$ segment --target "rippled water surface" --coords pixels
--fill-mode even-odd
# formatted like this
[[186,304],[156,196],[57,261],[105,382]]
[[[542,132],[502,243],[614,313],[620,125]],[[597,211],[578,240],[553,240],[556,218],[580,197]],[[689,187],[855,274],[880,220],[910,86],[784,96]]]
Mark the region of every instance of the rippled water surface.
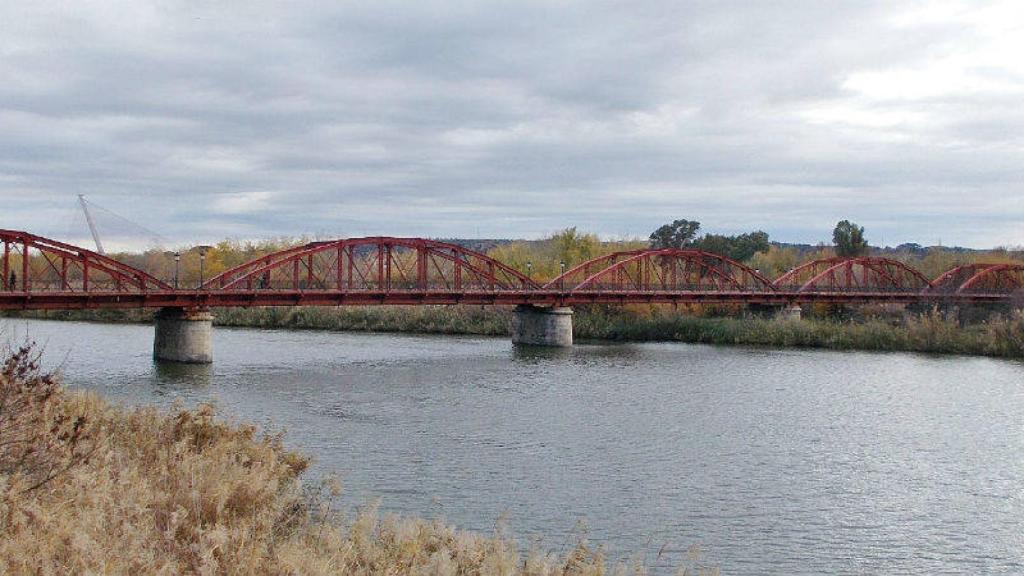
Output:
[[581,345],[564,352],[524,352],[499,339],[215,329],[215,364],[207,367],[156,366],[151,359],[152,327],[0,320],[5,339],[30,337],[45,344],[48,363],[62,366],[69,386],[94,390],[124,404],[162,404],[213,400],[231,416],[287,429],[290,443],[316,457],[315,475],[336,470],[344,480],[346,504],[356,505],[380,498],[382,510],[444,518],[462,527],[488,531],[503,517],[516,535],[555,550],[567,547],[581,530],[619,558],[639,552],[656,566],[676,565],[694,543],[727,574],[853,574],[1024,573],[1024,364],[980,358],[705,347],[677,344]]

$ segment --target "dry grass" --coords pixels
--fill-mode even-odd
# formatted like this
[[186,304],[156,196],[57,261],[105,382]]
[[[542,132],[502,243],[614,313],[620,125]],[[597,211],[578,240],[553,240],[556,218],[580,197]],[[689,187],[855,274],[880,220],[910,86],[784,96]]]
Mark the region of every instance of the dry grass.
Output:
[[[0,480],[0,574],[345,574],[362,575],[405,574],[556,575],[642,574],[643,566],[611,565],[600,551],[583,541],[562,556],[536,551],[525,553],[501,533],[489,536],[459,531],[438,521],[378,516],[372,506],[348,521],[330,510],[331,495],[323,489],[304,490],[300,477],[309,460],[283,447],[281,437],[261,435],[253,427],[220,422],[210,407],[164,413],[151,408],[129,410],[111,406],[94,395],[64,392],[49,375],[40,374],[29,351],[10,357],[0,378],[0,398],[4,398]],[[12,430],[22,430],[17,436],[47,452],[42,459],[24,458],[25,442],[7,443]],[[715,573],[694,564],[685,568],[687,573]]]

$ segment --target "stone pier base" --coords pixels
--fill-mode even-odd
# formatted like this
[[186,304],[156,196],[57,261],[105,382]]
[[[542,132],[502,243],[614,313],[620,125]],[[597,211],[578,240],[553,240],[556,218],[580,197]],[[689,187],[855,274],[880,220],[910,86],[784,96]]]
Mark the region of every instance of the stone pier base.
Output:
[[785,319],[800,320],[802,317],[802,309],[799,304],[794,304],[783,309],[781,313],[782,317],[787,318]]
[[202,364],[213,362],[212,325],[213,315],[207,311],[187,310],[179,308],[162,308],[155,317],[154,359],[161,361]]
[[569,347],[573,345],[572,326],[572,307],[540,307],[528,305],[521,305],[516,307],[512,319],[511,331],[513,344],[555,347]]

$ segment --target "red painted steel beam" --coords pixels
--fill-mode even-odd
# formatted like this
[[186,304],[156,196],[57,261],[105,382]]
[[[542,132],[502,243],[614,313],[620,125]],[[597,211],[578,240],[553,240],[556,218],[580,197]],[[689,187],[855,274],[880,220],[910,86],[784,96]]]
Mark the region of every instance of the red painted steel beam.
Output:
[[452,304],[491,305],[515,305],[522,304],[555,305],[660,303],[665,304],[745,304],[838,303],[853,304],[876,303],[1001,303],[1010,301],[1010,294],[969,294],[939,295],[916,293],[860,292],[764,292],[746,291],[724,292],[651,292],[621,291],[565,292],[541,289],[532,291],[305,291],[298,290],[250,291],[160,291],[142,293],[116,292],[73,293],[61,292],[0,292],[0,310],[32,310],[181,307],[188,308],[280,306],[415,305]]

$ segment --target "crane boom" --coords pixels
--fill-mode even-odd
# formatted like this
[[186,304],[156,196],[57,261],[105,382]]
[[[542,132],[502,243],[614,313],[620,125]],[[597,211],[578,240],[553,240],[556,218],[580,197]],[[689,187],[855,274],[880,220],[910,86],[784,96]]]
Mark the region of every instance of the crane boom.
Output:
[[106,255],[102,245],[97,228],[90,212],[86,201],[83,194],[79,194],[78,198],[82,208],[93,239],[96,245],[97,252],[102,255]]

